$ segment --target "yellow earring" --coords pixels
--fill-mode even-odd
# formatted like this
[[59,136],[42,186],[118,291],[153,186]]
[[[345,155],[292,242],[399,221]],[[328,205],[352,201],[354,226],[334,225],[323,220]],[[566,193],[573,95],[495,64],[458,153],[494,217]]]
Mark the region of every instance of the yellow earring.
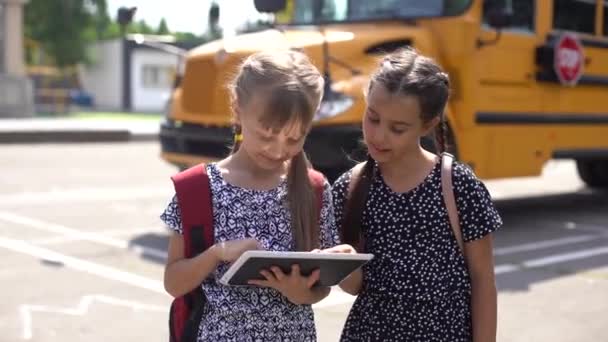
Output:
[[242,142],[243,140],[243,135],[239,133],[237,134],[235,134],[234,138],[235,142]]

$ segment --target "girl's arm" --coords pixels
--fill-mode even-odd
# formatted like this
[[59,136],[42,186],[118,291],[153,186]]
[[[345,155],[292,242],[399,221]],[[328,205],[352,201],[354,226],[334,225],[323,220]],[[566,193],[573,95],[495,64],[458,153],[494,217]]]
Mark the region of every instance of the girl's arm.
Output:
[[[360,268],[353,272],[340,283],[339,286],[342,290],[350,294],[355,296],[359,293],[362,286],[363,280],[363,276],[362,269]],[[334,247],[323,250],[322,252],[327,253],[340,253],[353,254],[357,253],[355,249],[351,246],[347,244],[342,244]]]
[[361,268],[359,268],[342,281],[339,286],[343,291],[350,294],[354,296],[358,295],[361,289],[363,280],[363,274]]
[[191,291],[202,283],[217,267],[220,262],[225,261],[227,262],[236,260],[241,254],[247,250],[258,248],[257,241],[252,239],[238,240],[223,242],[212,246],[194,258],[184,258],[184,240],[182,235],[174,231],[169,239],[168,256],[164,274],[164,286],[167,292],[174,297],[179,297]]
[[184,257],[184,240],[182,235],[174,231],[169,239],[168,256],[164,274],[164,286],[167,292],[174,297],[179,297],[189,292],[201,284],[208,275],[215,270],[220,261],[216,246],[213,246],[194,258],[188,259]]
[[492,249],[492,235],[488,234],[484,238],[470,242],[465,244],[465,254],[470,275],[472,287],[472,314],[473,336],[473,342],[496,342],[497,318],[497,293],[495,282],[494,266]]

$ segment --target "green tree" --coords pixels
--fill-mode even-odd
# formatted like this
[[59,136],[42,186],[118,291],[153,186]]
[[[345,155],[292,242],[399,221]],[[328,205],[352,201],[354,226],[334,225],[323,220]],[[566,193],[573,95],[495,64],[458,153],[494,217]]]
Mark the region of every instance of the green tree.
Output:
[[98,35],[98,40],[114,39],[117,38],[121,37],[121,30],[120,26],[117,22],[113,21],[110,22],[110,23],[100,35]]
[[59,67],[64,67],[87,61],[87,45],[91,42],[96,40],[109,24],[107,16],[107,5],[106,0],[30,0],[26,5],[24,23],[26,36],[39,43],[46,54],[50,56]]
[[175,37],[176,41],[201,41],[202,43],[203,39],[202,38],[190,32],[174,32],[171,34]]
[[170,33],[170,31],[167,24],[165,19],[163,18],[162,18],[156,31],[156,34],[161,35],[169,35]]
[[121,30],[120,26],[117,21],[112,19],[108,13],[106,8],[103,8],[98,11],[98,14],[94,17],[96,32],[96,36],[97,40],[101,40],[119,38],[121,35]]
[[142,19],[134,23],[130,24],[126,31],[129,33],[152,34],[156,34],[155,30]]

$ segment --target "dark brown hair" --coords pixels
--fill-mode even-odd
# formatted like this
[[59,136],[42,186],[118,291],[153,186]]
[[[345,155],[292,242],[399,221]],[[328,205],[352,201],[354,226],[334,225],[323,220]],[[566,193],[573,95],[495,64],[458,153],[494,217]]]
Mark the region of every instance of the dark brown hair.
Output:
[[[229,86],[233,102],[242,107],[250,101],[253,96],[265,96],[265,111],[261,120],[264,125],[274,129],[279,130],[289,124],[298,123],[302,125],[303,134],[307,133],[322,97],[324,82],[322,76],[317,69],[303,53],[292,51],[275,51],[273,52],[261,52],[251,55],[242,63],[236,76]],[[291,160],[287,178],[288,196],[288,201],[291,217],[291,224],[296,250],[310,250],[319,246],[317,217],[318,213],[316,195],[310,181],[308,174],[309,163],[303,150]],[[235,153],[240,148],[240,142],[236,141],[231,153]],[[240,135],[240,127],[234,126],[235,133]]]
[[[372,74],[368,90],[368,95],[374,86],[381,85],[390,93],[417,97],[421,110],[421,119],[425,124],[438,117],[441,121],[435,128],[434,136],[436,148],[439,153],[446,151],[447,137],[447,129],[444,116],[444,112],[449,96],[449,77],[433,59],[423,56],[413,49],[407,48],[390,54],[384,57],[376,71]],[[340,230],[343,242],[361,248],[362,244],[361,228],[363,212],[369,191],[375,175],[375,162],[368,154],[368,159],[361,169],[356,168],[351,179],[345,211]]]

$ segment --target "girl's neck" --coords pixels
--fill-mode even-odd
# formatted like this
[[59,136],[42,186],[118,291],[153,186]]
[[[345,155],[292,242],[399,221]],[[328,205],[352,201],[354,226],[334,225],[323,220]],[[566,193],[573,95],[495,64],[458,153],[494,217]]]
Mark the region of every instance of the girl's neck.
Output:
[[436,161],[437,156],[425,150],[420,146],[417,147],[408,152],[404,153],[403,156],[397,159],[385,162],[379,163],[378,164],[383,177],[388,183],[398,184],[411,177],[417,178],[416,175],[424,174],[428,174],[429,168],[432,169]]

